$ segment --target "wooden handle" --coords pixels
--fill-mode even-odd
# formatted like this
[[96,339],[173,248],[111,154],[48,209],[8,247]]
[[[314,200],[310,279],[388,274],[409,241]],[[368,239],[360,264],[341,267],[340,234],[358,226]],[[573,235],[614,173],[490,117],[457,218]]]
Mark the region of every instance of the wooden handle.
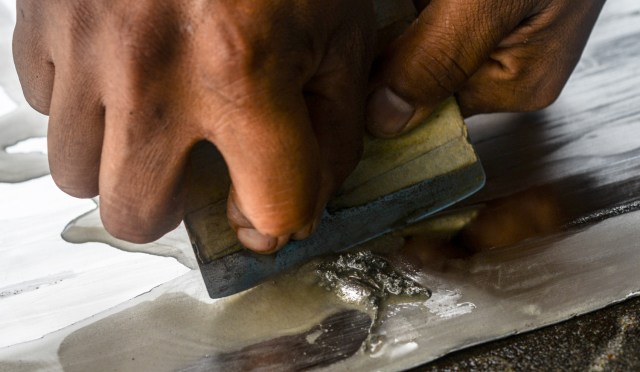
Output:
[[[349,176],[328,207],[329,212],[363,205],[410,186],[417,184],[421,181],[461,169],[478,161],[472,146],[468,143],[466,128],[455,101],[450,99],[424,124],[403,136],[393,139],[365,139],[363,157],[353,173]],[[217,258],[244,249],[237,241],[235,233],[228,224],[226,214],[226,198],[230,184],[228,173],[221,156],[212,144],[204,142],[199,144],[192,153],[188,170],[190,211],[184,219],[198,258],[203,264]]]

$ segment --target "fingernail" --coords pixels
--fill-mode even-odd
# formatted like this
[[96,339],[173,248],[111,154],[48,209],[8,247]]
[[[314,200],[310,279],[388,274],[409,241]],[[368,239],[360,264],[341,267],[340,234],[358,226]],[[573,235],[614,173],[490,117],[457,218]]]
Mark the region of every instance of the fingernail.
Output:
[[414,107],[399,96],[387,87],[379,88],[370,96],[368,103],[369,129],[374,135],[391,136],[399,133],[405,128],[415,111]]
[[257,252],[262,253],[269,253],[273,251],[277,248],[278,243],[278,239],[272,237],[266,236],[260,233],[256,230],[251,228],[239,228],[237,231],[237,236],[239,241],[246,247]]

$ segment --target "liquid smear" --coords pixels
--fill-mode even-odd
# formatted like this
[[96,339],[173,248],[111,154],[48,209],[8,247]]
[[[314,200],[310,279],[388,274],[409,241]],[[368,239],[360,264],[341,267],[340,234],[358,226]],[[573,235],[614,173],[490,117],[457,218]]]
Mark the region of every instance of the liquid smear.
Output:
[[[23,182],[49,174],[49,169],[46,155],[39,151],[34,151],[11,153],[11,147],[31,138],[41,138],[47,135],[47,118],[37,112],[28,105],[23,95],[19,80],[14,67],[11,46],[13,29],[15,20],[10,10],[5,7],[0,2],[0,182],[7,183],[14,183]],[[10,7],[15,10],[15,3]]]
[[98,205],[98,198],[93,200],[96,204],[96,208],[74,219],[68,223],[61,234],[61,237],[66,241],[73,244],[79,244],[93,242],[97,242],[106,244],[114,248],[127,252],[143,253],[163,257],[171,257],[175,259],[180,263],[193,270],[197,268],[197,264],[186,232],[182,226],[166,234],[160,239],[151,243],[143,244],[136,244],[127,242],[113,237],[105,229],[100,217],[100,210]]
[[383,323],[381,314],[392,298],[394,304],[405,302],[414,302],[417,298],[423,301],[431,297],[431,291],[398,271],[385,259],[369,250],[345,253],[319,263],[315,272],[319,280],[319,286],[333,292],[342,302],[360,307],[370,314],[372,321],[369,329],[368,336],[362,346],[365,352],[372,354],[379,350],[385,341],[384,336],[379,332]]
[[[23,99],[19,100],[22,95],[22,91],[6,90],[2,80],[18,80],[13,76],[6,76],[7,72],[2,70],[0,65],[0,101],[11,99],[12,105],[0,103],[0,182],[9,183],[17,183],[26,181],[49,174],[49,168],[46,153],[46,142],[41,139],[46,136],[47,126],[47,119],[30,108]],[[17,151],[24,145],[25,141],[38,138],[36,146],[29,146],[28,151]],[[4,51],[0,50],[0,59],[3,58]]]

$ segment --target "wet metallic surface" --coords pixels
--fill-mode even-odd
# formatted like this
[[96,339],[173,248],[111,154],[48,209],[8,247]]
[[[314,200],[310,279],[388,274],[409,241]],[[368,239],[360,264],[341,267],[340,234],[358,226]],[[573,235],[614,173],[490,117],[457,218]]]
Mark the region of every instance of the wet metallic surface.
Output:
[[[258,370],[267,368],[276,371],[309,369],[327,366],[351,356],[360,350],[362,344],[367,337],[371,321],[370,317],[365,313],[352,310],[334,315],[324,320],[318,325],[304,333],[276,338],[267,342],[259,343],[236,351],[203,358],[183,371],[209,371],[213,369],[220,369],[238,371]],[[294,352],[296,350],[305,350],[302,355]]]
[[[322,289],[316,293],[304,273],[256,288],[245,295],[219,302],[209,300],[196,272],[170,258],[130,252],[136,248],[128,245],[126,253],[97,242],[71,246],[57,237],[68,221],[92,209],[93,203],[63,198],[47,177],[17,184],[0,183],[0,292],[12,294],[0,298],[0,370],[86,370],[88,366],[127,370],[214,369],[239,370],[249,367],[277,370],[314,367],[332,370],[397,370],[420,365],[456,350],[546,326],[625,300],[621,307],[571,320],[575,328],[554,327],[489,346],[484,355],[455,356],[432,368],[487,369],[625,369],[637,362],[637,300],[629,299],[640,294],[640,210],[640,135],[640,4],[635,0],[608,1],[581,62],[557,104],[539,113],[484,116],[469,121],[470,134],[487,172],[487,187],[456,210],[411,232],[406,245],[389,259],[396,266],[413,273],[412,279],[434,291],[427,301],[387,305],[379,331],[386,340],[375,353],[365,353],[358,346],[366,339],[371,317],[360,311],[346,308]],[[0,123],[17,123],[11,113],[0,117]],[[571,348],[591,357],[580,360],[576,353],[562,354]],[[7,93],[18,97],[17,85],[12,81]],[[174,241],[182,253],[191,249]],[[25,171],[25,179],[40,173]]]

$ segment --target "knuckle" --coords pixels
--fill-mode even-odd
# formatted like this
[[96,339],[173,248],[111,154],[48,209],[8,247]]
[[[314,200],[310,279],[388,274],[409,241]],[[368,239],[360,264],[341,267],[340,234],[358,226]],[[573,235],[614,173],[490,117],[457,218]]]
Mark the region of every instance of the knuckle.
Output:
[[159,211],[155,208],[137,208],[130,204],[116,203],[110,199],[101,198],[100,207],[101,218],[106,231],[114,237],[129,242],[141,244],[155,241],[174,228],[180,223],[181,217],[173,213],[168,213],[165,211]]
[[51,175],[55,184],[60,190],[73,197],[85,199],[94,197],[98,195],[98,188],[96,182],[81,182],[73,181],[68,177],[62,177],[57,175],[52,168]]
[[[55,70],[53,63],[48,61],[40,56],[31,54],[32,55],[23,55],[15,57],[16,70],[26,102],[35,110],[44,115],[49,115],[50,104],[53,85],[54,70]],[[14,54],[18,52],[14,48]]]
[[113,52],[118,54],[120,62],[130,78],[150,78],[155,79],[166,74],[168,70],[173,69],[189,56],[188,31],[185,21],[178,11],[171,6],[163,4],[158,6],[144,6],[122,13],[124,15],[115,18],[113,27],[116,31],[109,39],[112,44]]
[[241,75],[252,74],[263,69],[264,65],[269,64],[269,54],[268,50],[262,41],[257,37],[242,29],[229,25],[219,32],[218,36],[220,41],[218,45],[219,49],[219,60],[217,61],[221,68],[228,71],[236,71]]
[[51,99],[49,95],[42,92],[38,89],[33,89],[25,88],[23,84],[23,92],[26,100],[30,107],[31,107],[38,112],[44,115],[49,115],[50,111],[50,103]]
[[[198,32],[194,33],[194,41],[197,49],[202,51],[201,55],[205,58],[213,58],[214,63],[205,63],[204,66],[212,66],[228,73],[240,69],[244,70],[260,63],[260,57],[267,49],[268,38],[272,31],[269,27],[273,23],[263,21],[264,14],[253,14],[254,18],[249,17],[246,12],[222,4],[215,8],[214,18],[204,21]],[[264,8],[259,5],[255,8]]]
[[[193,58],[199,62],[192,64],[203,91],[218,98],[224,103],[229,103],[233,106],[242,106],[251,103],[251,99],[257,96],[266,96],[263,92],[297,84],[302,84],[314,64],[314,55],[311,51],[311,38],[303,32],[295,33],[289,29],[296,27],[290,19],[282,19],[282,15],[271,12],[267,9],[264,14],[251,14],[255,18],[250,18],[245,14],[236,14],[234,10],[224,9],[216,18],[209,22],[202,32],[196,32],[194,39],[194,49],[199,51]],[[219,21],[223,16],[234,21]],[[270,15],[277,19],[269,19]]]
[[198,79],[207,91],[212,91],[224,101],[240,105],[250,96],[249,92],[253,89],[257,81],[275,77],[266,71],[273,70],[272,66],[277,63],[266,45],[257,38],[241,30],[236,26],[228,25],[214,33],[215,43],[215,50],[210,53],[204,52],[201,56],[214,56],[213,61],[204,61],[195,65],[202,79]]
[[[68,20],[69,24],[69,30],[73,31],[68,35],[76,41],[82,40],[86,36],[93,34],[93,32],[100,24],[102,18],[95,15],[100,14],[105,14],[105,10],[101,2],[76,1],[76,2],[69,4],[70,9],[68,11],[69,16]],[[90,45],[89,43],[84,43],[85,46]]]

